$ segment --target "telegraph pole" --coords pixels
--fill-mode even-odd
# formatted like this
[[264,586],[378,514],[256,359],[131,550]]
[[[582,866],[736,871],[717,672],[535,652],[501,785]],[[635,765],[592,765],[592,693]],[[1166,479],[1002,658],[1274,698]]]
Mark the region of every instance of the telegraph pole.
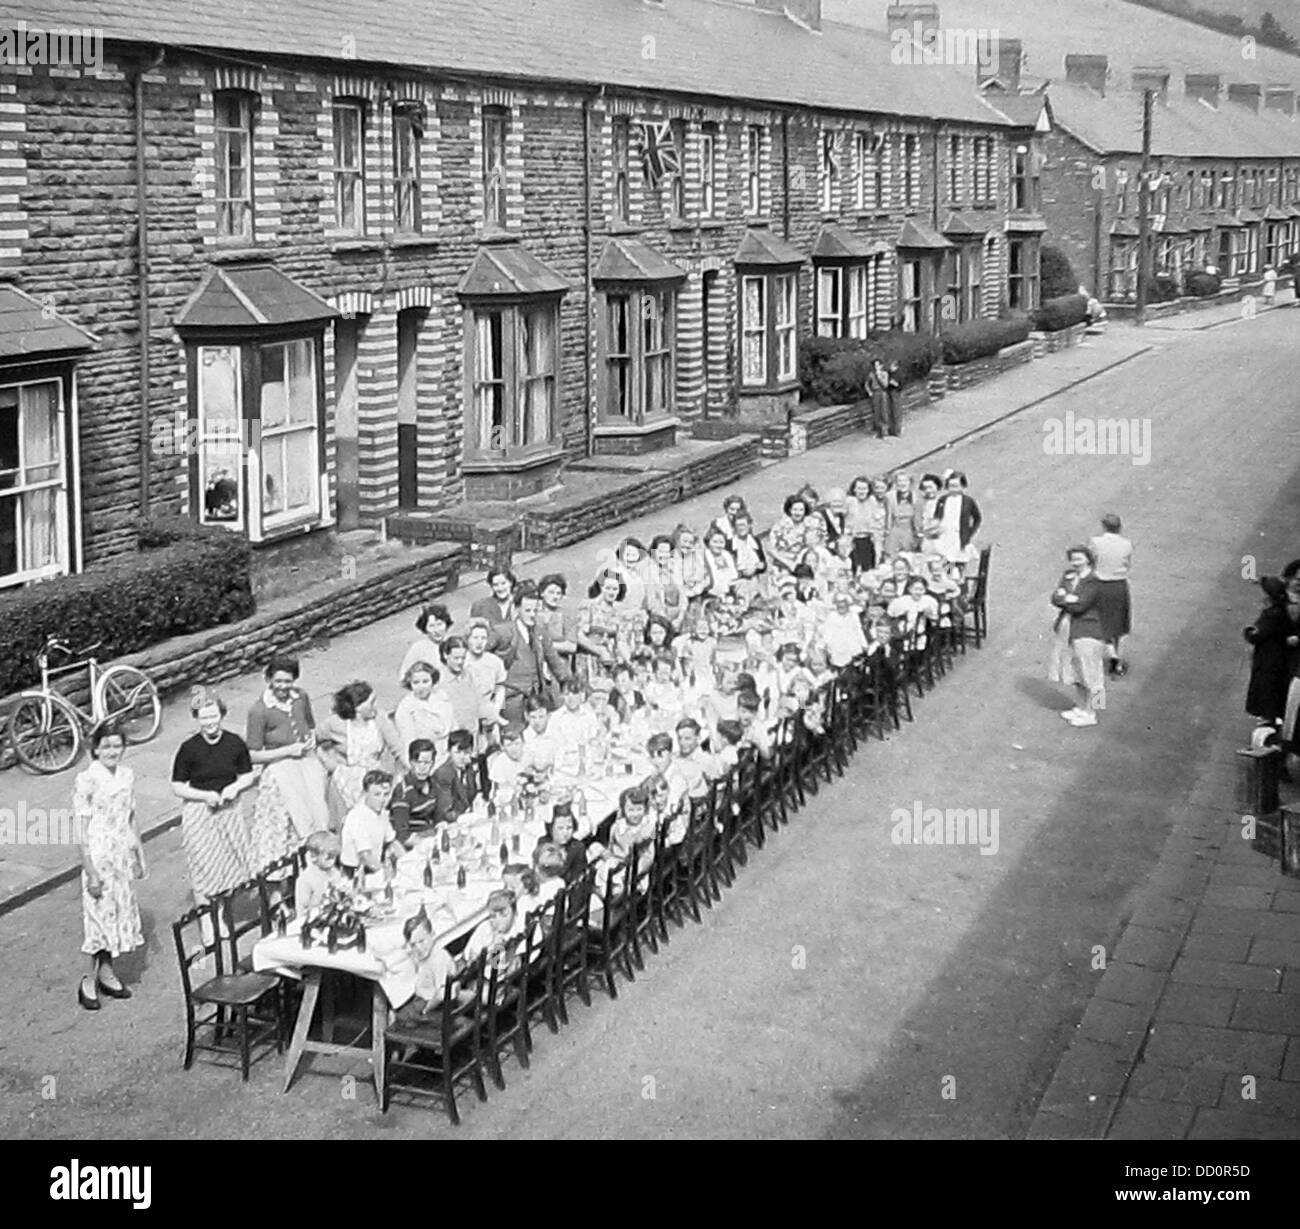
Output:
[[1138,215],[1138,262],[1135,313],[1136,324],[1144,324],[1147,299],[1151,275],[1150,227],[1149,206],[1150,171],[1153,108],[1155,93],[1149,89],[1143,91],[1143,116],[1141,162],[1139,178]]

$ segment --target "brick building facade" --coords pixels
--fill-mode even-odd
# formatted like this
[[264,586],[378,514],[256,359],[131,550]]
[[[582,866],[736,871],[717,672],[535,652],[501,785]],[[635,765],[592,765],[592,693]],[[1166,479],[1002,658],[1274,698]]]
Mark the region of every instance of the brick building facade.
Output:
[[[968,74],[889,63],[890,40],[820,22],[816,2],[790,16],[771,0],[749,7],[710,0],[577,0],[541,25],[507,5],[441,0],[400,21],[403,5],[315,11],[312,30],[298,30],[290,4],[266,3],[249,23],[170,4],[141,6],[128,27],[108,28],[101,71],[29,63],[0,74],[0,268],[44,312],[93,333],[96,345],[60,357],[77,374],[67,397],[15,409],[5,439],[62,432],[59,544],[38,575],[75,569],[82,540],[87,563],[131,548],[140,511],[174,509],[265,541],[323,526],[374,526],[401,510],[439,508],[467,497],[513,498],[552,484],[568,458],[662,447],[704,417],[782,415],[797,396],[797,341],[815,332],[859,336],[897,320],[912,330],[997,311],[1008,302],[1008,156],[1024,125],[982,100]],[[0,584],[34,578],[17,545],[50,503],[18,494],[0,528]],[[695,49],[730,39],[750,49],[744,63],[703,62]],[[68,0],[67,24],[95,25],[94,5]],[[68,433],[74,388],[80,422]]]

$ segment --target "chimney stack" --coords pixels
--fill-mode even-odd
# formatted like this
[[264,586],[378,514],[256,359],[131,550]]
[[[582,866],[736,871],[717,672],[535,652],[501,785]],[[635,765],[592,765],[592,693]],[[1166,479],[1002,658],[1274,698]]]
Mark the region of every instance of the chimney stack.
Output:
[[1068,82],[1087,86],[1104,96],[1108,67],[1108,57],[1103,54],[1066,54],[1065,59],[1066,78]]
[[1171,75],[1169,69],[1163,66],[1150,66],[1146,67],[1135,67],[1132,72],[1132,88],[1140,93],[1150,89],[1156,93],[1158,101],[1162,104],[1167,102],[1169,84]]
[[938,36],[940,19],[940,12],[938,3],[921,3],[917,4],[892,4],[886,9],[887,27],[891,41],[898,42],[899,32],[904,32],[910,36],[918,32],[921,39],[926,40]]
[[1279,110],[1288,116],[1293,118],[1296,113],[1296,98],[1294,89],[1288,84],[1271,84],[1266,88],[1265,99],[1265,105],[1267,109]]
[[1263,91],[1262,86],[1258,83],[1229,83],[1228,88],[1228,100],[1246,107],[1255,112],[1259,112]]
[[1023,56],[1023,40],[1000,38],[993,39],[981,39],[978,45],[977,62],[977,86],[995,78],[1002,83],[1010,93],[1017,94],[1020,90],[1020,79]]
[[1193,100],[1203,101],[1216,108],[1218,107],[1222,88],[1222,77],[1216,73],[1187,73],[1184,78],[1186,96]]
[[757,6],[762,9],[784,15],[794,22],[814,30],[820,30],[822,19],[822,0],[756,0]]

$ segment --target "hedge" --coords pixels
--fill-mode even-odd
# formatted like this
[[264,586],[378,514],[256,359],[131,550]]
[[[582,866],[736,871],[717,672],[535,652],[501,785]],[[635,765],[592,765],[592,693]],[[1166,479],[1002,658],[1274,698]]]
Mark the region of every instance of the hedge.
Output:
[[813,337],[803,339],[800,344],[799,367],[803,392],[824,405],[861,401],[873,359],[880,357],[885,363],[898,362],[900,382],[905,386],[926,377],[940,355],[938,340],[928,334],[892,330],[870,333],[866,339]]
[[1170,275],[1162,274],[1153,277],[1150,299],[1152,303],[1170,302],[1180,297],[1180,293],[1177,279]]
[[1078,293],[1073,293],[1045,300],[1033,315],[1033,326],[1035,330],[1043,332],[1057,332],[1086,321],[1088,316],[1087,299]]
[[75,650],[102,641],[94,654],[103,661],[141,650],[168,639],[248,617],[255,609],[250,577],[251,549],[247,541],[225,530],[194,527],[186,530],[169,521],[142,523],[137,530],[140,541],[167,542],[93,567],[81,574],[56,578],[0,594],[0,624],[5,630],[6,653],[0,659],[0,697],[40,682],[34,658],[49,635],[57,635]]
[[944,362],[952,366],[992,355],[1002,349],[1025,341],[1028,337],[1032,323],[1028,314],[999,319],[978,319],[947,327],[941,337]]
[[1068,258],[1062,250],[1050,245],[1044,245],[1041,250],[1040,259],[1040,275],[1041,293],[1044,303],[1056,298],[1077,294],[1080,283]]
[[1187,274],[1185,278],[1185,287],[1188,294],[1199,297],[1210,297],[1218,294],[1222,288],[1222,280],[1220,276],[1203,271],[1196,271]]

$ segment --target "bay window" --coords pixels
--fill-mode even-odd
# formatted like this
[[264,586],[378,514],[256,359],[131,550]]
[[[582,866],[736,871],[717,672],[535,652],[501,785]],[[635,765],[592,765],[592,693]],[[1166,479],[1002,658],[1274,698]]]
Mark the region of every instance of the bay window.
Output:
[[67,437],[63,399],[64,387],[61,379],[42,379],[0,386],[0,587],[58,575],[69,570],[67,543]]
[[741,310],[742,384],[749,387],[777,385],[794,381],[797,373],[797,273],[792,271],[741,274]]
[[922,290],[921,292],[922,266],[920,259],[903,259],[900,263],[900,302],[902,318],[902,327],[904,331],[915,332],[919,330],[921,319]]
[[816,331],[819,336],[865,338],[869,328],[872,314],[871,292],[877,257],[868,262],[845,264],[819,264],[816,268]]
[[625,288],[609,288],[603,295],[605,303],[602,346],[604,356],[602,418],[607,422],[639,424],[670,415],[675,407],[675,290],[669,287]]
[[482,457],[509,458],[548,447],[556,442],[558,368],[558,301],[549,299],[538,302],[475,304],[468,309],[465,334],[468,407],[466,453]]

